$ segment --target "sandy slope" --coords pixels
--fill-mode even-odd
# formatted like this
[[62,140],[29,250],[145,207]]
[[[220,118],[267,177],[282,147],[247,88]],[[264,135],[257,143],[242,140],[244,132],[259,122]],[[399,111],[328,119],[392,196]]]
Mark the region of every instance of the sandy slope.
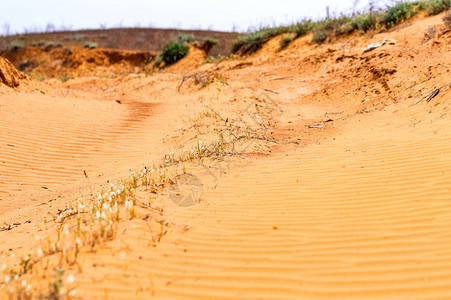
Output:
[[448,204],[451,197],[451,165],[448,92],[429,105],[424,103],[409,107],[401,103],[371,115],[357,115],[347,120],[340,134],[317,145],[312,145],[288,154],[278,154],[266,159],[251,159],[232,168],[227,176],[221,178],[217,186],[212,184],[210,178],[204,175],[205,191],[201,204],[188,208],[166,207],[166,220],[188,223],[191,229],[187,231],[176,227],[154,249],[148,225],[143,221],[132,222],[119,237],[118,242],[87,258],[88,271],[80,279],[82,287],[97,297],[120,298],[130,293],[142,299],[152,295],[162,298],[300,298],[408,298],[449,297],[451,293],[451,274],[450,269],[451,243],[448,232],[451,211]]
[[[75,276],[77,295],[88,298],[217,298],[279,299],[314,298],[446,298],[451,296],[451,241],[449,231],[451,217],[450,88],[450,34],[446,32],[424,43],[424,34],[429,26],[442,26],[441,16],[417,20],[388,34],[399,43],[364,54],[360,51],[367,43],[382,40],[388,33],[367,37],[357,37],[316,48],[305,39],[298,40],[285,51],[274,53],[278,40],[270,41],[255,57],[199,66],[194,72],[203,72],[213,82],[203,89],[190,78],[180,87],[183,75],[171,74],[178,69],[148,77],[132,76],[116,79],[78,78],[65,83],[49,82],[47,94],[14,92],[0,95],[0,199],[0,220],[9,223],[19,220],[22,225],[0,232],[0,255],[5,262],[18,265],[14,257],[25,255],[41,242],[31,237],[55,234],[57,224],[42,219],[79,197],[89,195],[89,186],[97,190],[168,153],[216,136],[224,121],[208,117],[205,112],[212,108],[231,120],[238,118],[255,127],[263,118],[266,142],[258,141],[250,147],[251,153],[231,156],[232,162],[224,169],[211,168],[209,175],[202,166],[187,163],[183,166],[202,180],[203,194],[199,203],[190,207],[178,207],[170,200],[166,189],[152,191],[138,186],[135,199],[141,206],[137,218],[120,222],[115,238],[94,249],[81,251],[76,265],[66,266]],[[26,280],[38,284],[47,269],[38,263]],[[440,87],[440,94],[427,104],[423,96]],[[89,174],[89,183],[84,176],[83,169]]]
[[[392,108],[365,118],[357,116],[348,121],[342,133],[335,138],[290,154],[253,162],[251,167],[237,168],[214,190],[209,190],[205,196],[209,205],[205,208],[194,208],[199,215],[191,219],[192,230],[165,240],[151,269],[161,296],[185,295],[194,298],[205,297],[286,298],[313,297],[402,298],[447,297],[451,295],[451,274],[450,270],[451,242],[449,238],[451,187],[451,155],[449,146],[449,103],[442,103],[436,106],[423,104],[412,108]],[[449,99],[450,92],[440,100]],[[420,115],[421,123],[414,126]],[[426,117],[424,111],[432,110]]]

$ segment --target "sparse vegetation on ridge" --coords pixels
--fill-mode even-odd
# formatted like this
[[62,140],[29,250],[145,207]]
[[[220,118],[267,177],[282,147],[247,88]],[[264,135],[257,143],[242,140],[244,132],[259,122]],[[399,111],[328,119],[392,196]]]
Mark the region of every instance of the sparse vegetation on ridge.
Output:
[[286,36],[282,37],[282,38],[279,43],[280,45],[280,50],[282,50],[286,48],[291,42],[294,38],[290,36]]
[[[364,32],[371,30],[376,30],[384,28],[388,30],[394,26],[410,18],[419,12],[424,11],[429,15],[434,15],[450,9],[451,5],[451,0],[423,0],[425,1],[399,2],[385,10],[372,11],[367,13],[357,14],[349,16],[343,15],[333,18],[324,19],[316,22],[305,20],[290,26],[283,26],[266,28],[262,28],[254,32],[242,35],[234,40],[231,51],[232,53],[251,54],[257,51],[268,41],[275,36],[286,33],[295,33],[293,40],[305,35],[309,32],[313,33],[312,39],[315,43],[322,44],[328,39],[352,33],[357,30]],[[287,38],[282,49],[287,47],[289,43]]]
[[264,28],[259,30],[255,32],[240,36],[233,41],[231,52],[234,53],[239,52],[242,54],[249,54],[255,52],[261,48],[264,44],[272,38],[280,34],[289,32],[289,26],[282,26],[280,27],[268,28]]

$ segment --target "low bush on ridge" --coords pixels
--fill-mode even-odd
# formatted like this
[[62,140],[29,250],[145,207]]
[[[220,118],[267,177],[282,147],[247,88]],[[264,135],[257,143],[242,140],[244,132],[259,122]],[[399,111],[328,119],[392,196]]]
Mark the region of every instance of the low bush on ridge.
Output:
[[218,40],[213,38],[208,37],[203,40],[205,41],[203,42],[208,43],[212,45],[216,45],[220,42]]
[[[349,16],[343,15],[334,18],[330,18],[315,22],[305,20],[290,26],[284,26],[263,28],[251,33],[241,35],[233,41],[231,53],[251,54],[257,51],[270,39],[278,35],[288,33],[295,33],[293,40],[305,35],[310,32],[313,32],[312,40],[318,44],[322,44],[328,39],[352,33],[357,30],[365,32],[382,28],[389,29],[398,24],[412,17],[421,11],[425,11],[429,15],[433,15],[438,14],[451,8],[451,0],[422,0],[424,1],[399,2],[385,10],[374,11],[367,13]],[[286,48],[291,41],[285,39],[281,44],[281,49]]]
[[413,7],[413,4],[409,2],[401,2],[396,4],[393,7],[389,8],[387,12],[385,13],[383,23],[387,29],[388,29],[408,19],[417,13]]
[[161,55],[161,59],[166,65],[170,65],[178,61],[183,58],[188,54],[189,48],[186,44],[182,43],[174,42],[165,47],[162,52]]
[[163,61],[166,66],[173,64],[186,56],[189,52],[189,48],[188,43],[194,43],[192,44],[199,43],[195,39],[194,34],[179,34],[170,44],[166,45],[162,52],[156,59],[155,63],[155,67],[159,67]]

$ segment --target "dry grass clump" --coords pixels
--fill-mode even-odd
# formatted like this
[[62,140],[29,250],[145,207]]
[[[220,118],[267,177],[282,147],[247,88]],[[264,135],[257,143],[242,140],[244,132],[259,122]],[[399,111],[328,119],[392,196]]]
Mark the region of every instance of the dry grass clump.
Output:
[[227,80],[227,78],[221,75],[216,72],[196,72],[196,73],[184,76],[181,82],[177,88],[177,91],[180,92],[182,87],[187,82],[189,87],[192,84],[197,85],[201,85],[202,88],[206,87],[216,81],[218,81],[222,83],[222,84],[226,84]]

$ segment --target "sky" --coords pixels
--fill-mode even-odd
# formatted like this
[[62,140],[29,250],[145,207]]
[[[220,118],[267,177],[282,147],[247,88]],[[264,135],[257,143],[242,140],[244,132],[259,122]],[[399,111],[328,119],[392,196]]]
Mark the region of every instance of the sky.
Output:
[[[244,32],[265,25],[276,25],[288,24],[306,18],[316,19],[326,17],[326,6],[330,7],[330,13],[352,12],[356,0],[343,0],[339,1],[325,0],[264,0],[256,1],[236,0],[218,1],[192,0],[186,1],[174,0],[22,0],[0,0],[0,32],[4,34],[18,33],[49,29],[87,29],[119,27],[145,27],[191,29],[203,29]],[[357,10],[361,10],[367,8],[369,0],[358,0]],[[372,1],[381,4],[386,4],[389,0],[383,1]]]

